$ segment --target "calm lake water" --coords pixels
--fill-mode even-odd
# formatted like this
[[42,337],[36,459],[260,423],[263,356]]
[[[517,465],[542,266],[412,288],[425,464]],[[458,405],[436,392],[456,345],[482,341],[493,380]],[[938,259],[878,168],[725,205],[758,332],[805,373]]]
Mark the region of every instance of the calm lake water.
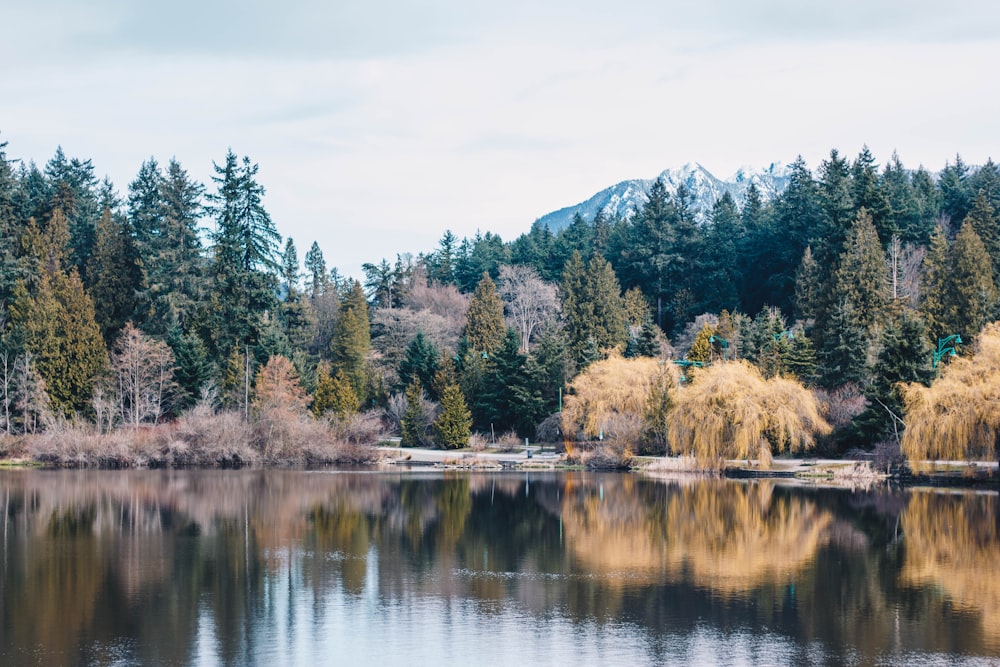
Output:
[[862,492],[781,486],[768,481],[656,480],[625,474],[559,473],[456,474],[273,471],[0,471],[2,551],[0,566],[0,665],[270,665],[849,664],[997,664],[1000,653],[1000,533],[997,494],[915,490]]

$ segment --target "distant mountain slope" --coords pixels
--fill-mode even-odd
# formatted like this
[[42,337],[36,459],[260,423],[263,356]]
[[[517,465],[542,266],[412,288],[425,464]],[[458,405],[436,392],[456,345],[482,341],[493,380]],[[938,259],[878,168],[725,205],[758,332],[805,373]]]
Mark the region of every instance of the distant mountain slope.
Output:
[[[741,168],[731,177],[725,180],[719,179],[698,163],[689,163],[678,169],[667,169],[659,175],[671,195],[675,194],[678,186],[683,183],[691,194],[693,208],[698,219],[704,219],[710,212],[713,205],[725,192],[729,192],[738,205],[742,205],[745,194],[751,183],[755,183],[765,202],[783,192],[788,183],[790,170],[781,163],[773,163],[765,169]],[[576,213],[580,213],[586,220],[592,220],[598,211],[603,211],[606,216],[628,218],[647,201],[649,189],[656,179],[629,179],[599,192],[584,202],[549,213],[539,218],[537,222],[557,231],[569,225]]]

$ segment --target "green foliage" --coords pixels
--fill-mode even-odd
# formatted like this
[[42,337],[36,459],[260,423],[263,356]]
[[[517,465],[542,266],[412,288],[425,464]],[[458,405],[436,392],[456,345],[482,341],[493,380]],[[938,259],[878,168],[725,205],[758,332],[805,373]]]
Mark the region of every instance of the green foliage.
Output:
[[571,347],[578,362],[582,366],[596,358],[595,351],[611,350],[627,344],[628,334],[625,309],[618,280],[611,266],[604,258],[595,255],[585,268],[580,254],[575,252],[565,266],[563,277],[563,311]]
[[407,388],[405,394],[407,408],[401,420],[401,446],[408,447],[414,447],[422,445],[425,435],[423,428],[427,418],[423,406],[423,392],[418,382],[414,381]]
[[928,331],[932,338],[943,337],[955,332],[945,333],[951,325],[949,318],[949,284],[950,278],[949,245],[943,229],[939,225],[932,234],[929,247],[921,268],[922,287],[919,311],[927,325]]
[[644,434],[644,446],[638,453],[660,455],[666,455],[668,446],[668,421],[670,413],[674,409],[677,387],[673,375],[666,367],[662,367],[658,376],[650,389],[643,414]]
[[455,384],[449,384],[444,388],[441,398],[441,412],[433,424],[435,439],[438,446],[444,449],[454,449],[461,448],[467,445],[471,434],[472,417],[460,388]]
[[899,383],[914,383],[927,384],[932,376],[930,361],[932,352],[928,344],[926,328],[919,315],[909,310],[905,310],[889,322],[882,336],[879,356],[873,371],[873,381],[864,394],[870,403],[865,411],[854,420],[855,437],[863,444],[875,443],[882,439],[891,438],[898,442],[903,426],[901,422],[904,412],[902,396]]
[[202,340],[195,334],[182,334],[178,326],[171,330],[168,339],[168,343],[173,351],[176,367],[174,378],[180,389],[180,394],[177,401],[180,407],[187,407],[200,397],[203,389],[208,386],[212,375],[212,368],[207,349]]
[[424,391],[432,397],[438,397],[439,394],[435,386],[435,377],[439,369],[439,355],[434,345],[424,336],[422,332],[418,332],[407,348],[403,358],[400,363],[398,373],[401,387],[405,388],[413,381],[419,382]]
[[43,272],[33,296],[29,295],[23,286],[15,289],[15,300],[11,307],[12,322],[25,350],[35,355],[36,369],[44,380],[54,409],[63,415],[70,416],[75,412],[84,413],[89,409],[94,380],[106,363],[104,342],[95,318],[93,302],[85,292],[79,275],[74,268],[68,274]]
[[125,323],[135,316],[138,305],[138,294],[142,287],[143,277],[138,251],[132,238],[127,220],[113,215],[107,208],[97,225],[94,251],[88,262],[88,274],[91,284],[89,292],[95,303],[95,316],[105,340],[110,342]]
[[366,385],[366,359],[371,347],[371,342],[367,303],[359,281],[354,281],[342,304],[337,328],[332,343],[332,358],[335,368],[342,370],[350,381],[357,394],[361,397]]
[[466,323],[463,333],[468,342],[471,349],[488,354],[492,354],[502,345],[506,331],[503,314],[504,308],[495,284],[488,274],[484,273],[473,293],[466,315]]
[[331,410],[335,399],[334,395],[335,391],[334,382],[330,372],[329,364],[325,362],[321,362],[316,369],[316,385],[310,409],[314,416],[319,417]]
[[982,242],[971,223],[965,223],[957,236],[951,254],[951,271],[948,282],[948,293],[945,326],[949,333],[960,333],[971,339],[996,313],[998,294],[993,278],[990,258]]
[[697,334],[693,343],[685,358],[690,361],[707,362],[711,361],[712,351],[712,346],[709,340],[715,333],[715,327],[707,323],[705,323]]
[[254,344],[259,339],[263,325],[262,314],[273,311],[276,304],[277,270],[277,248],[280,238],[262,202],[265,189],[255,181],[258,167],[245,156],[240,164],[230,149],[223,166],[215,165],[217,192],[210,196],[211,210],[216,220],[216,228],[213,234],[213,260],[212,271],[214,280],[211,331],[217,353],[233,343]]

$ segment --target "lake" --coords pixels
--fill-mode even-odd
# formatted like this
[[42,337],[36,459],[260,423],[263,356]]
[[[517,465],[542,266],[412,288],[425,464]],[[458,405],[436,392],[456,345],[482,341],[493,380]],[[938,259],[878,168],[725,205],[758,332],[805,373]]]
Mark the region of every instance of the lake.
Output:
[[0,563],[0,665],[257,665],[370,664],[374,665],[861,664],[997,664],[1000,659],[1000,506],[997,493],[913,489],[861,491],[699,478],[659,479],[612,473],[489,473],[259,470],[101,471],[0,471],[2,551]]

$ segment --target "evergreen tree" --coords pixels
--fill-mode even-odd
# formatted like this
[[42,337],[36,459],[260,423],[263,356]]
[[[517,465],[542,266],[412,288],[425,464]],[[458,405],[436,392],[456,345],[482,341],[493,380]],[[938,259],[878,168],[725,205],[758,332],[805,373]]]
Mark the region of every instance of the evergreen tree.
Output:
[[143,275],[138,250],[134,242],[127,219],[112,215],[110,210],[106,209],[97,226],[94,252],[88,262],[88,272],[91,282],[90,294],[94,301],[95,315],[105,341],[111,343],[125,323],[133,319],[138,307],[138,294],[142,288]]
[[686,360],[706,363],[711,361],[712,347],[709,340],[715,333],[715,328],[706,322],[699,331],[691,347],[686,356]]
[[263,327],[262,314],[273,309],[276,303],[277,271],[276,250],[280,237],[262,203],[265,189],[256,182],[257,166],[244,156],[241,164],[230,149],[223,166],[215,165],[216,175],[212,177],[219,190],[210,199],[217,227],[213,235],[213,267],[216,289],[213,295],[213,319],[210,330],[218,352],[234,342],[244,345],[257,343]]
[[795,292],[796,312],[802,319],[811,319],[816,317],[821,297],[821,274],[819,266],[813,257],[811,247],[807,246],[803,255],[796,277]]
[[616,275],[607,260],[599,256],[593,257],[586,268],[579,253],[574,253],[564,269],[563,282],[563,313],[567,326],[567,332],[574,355],[581,365],[587,360],[592,361],[599,357],[601,349],[610,349],[628,343],[628,333],[624,305]]
[[425,437],[424,425],[427,419],[423,406],[423,392],[418,382],[413,382],[407,388],[405,394],[407,407],[401,421],[401,447],[414,447],[422,445]]
[[872,221],[883,244],[887,244],[890,238],[899,233],[899,229],[893,216],[888,195],[878,173],[874,158],[867,146],[863,146],[862,150],[853,164],[851,170],[855,210],[865,209],[871,217]]
[[335,388],[333,379],[330,373],[329,363],[321,362],[318,366],[316,372],[316,387],[310,409],[314,416],[320,417],[332,409],[335,398]]
[[443,449],[457,449],[467,446],[471,434],[472,418],[460,388],[455,384],[449,384],[444,388],[441,399],[441,412],[433,424],[436,444]]
[[976,232],[983,244],[985,249],[991,260],[992,270],[992,276],[995,284],[1000,284],[1000,220],[985,191],[981,190],[976,197],[970,211],[963,224],[970,224]]
[[414,381],[419,382],[424,391],[433,398],[439,397],[435,387],[435,377],[440,367],[438,352],[433,343],[426,338],[422,332],[418,332],[407,348],[403,358],[400,363],[398,373],[401,387],[405,388]]
[[864,393],[869,402],[866,410],[853,421],[857,439],[866,444],[874,443],[891,435],[898,441],[898,434],[903,429],[902,418],[904,410],[899,383],[919,382],[925,384],[929,383],[932,374],[928,362],[931,356],[926,329],[922,320],[916,313],[906,308],[888,323],[882,336],[879,355],[872,374],[873,381]]
[[25,349],[34,356],[37,370],[43,379],[54,409],[65,416],[89,410],[94,380],[105,364],[106,354],[99,327],[95,319],[93,302],[86,293],[77,271],[74,267],[67,275],[61,271],[43,273],[34,294],[29,295],[21,284],[15,290],[15,300],[11,307],[11,318]]
[[942,212],[952,223],[956,225],[963,221],[971,208],[974,193],[970,190],[968,182],[968,168],[964,163],[959,155],[956,155],[955,165],[946,164],[945,168],[940,172],[938,180],[938,188],[941,194],[941,206]]
[[307,288],[310,299],[314,300],[327,291],[328,281],[326,264],[321,250],[318,245],[318,243],[314,241],[306,255],[304,263],[307,275]]
[[176,366],[174,376],[180,390],[177,402],[181,408],[187,407],[200,397],[202,390],[207,387],[212,375],[212,368],[207,348],[199,337],[192,333],[184,334],[179,327],[174,326],[171,330],[167,341],[173,352]]
[[368,315],[367,303],[360,282],[354,281],[342,304],[336,332],[332,344],[332,358],[335,368],[344,372],[358,396],[362,398],[366,385],[366,359],[371,347],[370,325]]
[[804,384],[809,385],[815,381],[817,370],[817,355],[812,341],[802,332],[797,332],[782,351],[781,356],[782,367],[785,373],[797,379]]
[[938,225],[932,234],[929,248],[921,268],[921,289],[919,311],[927,327],[930,336],[935,339],[951,335],[946,332],[951,325],[949,321],[949,308],[950,252],[948,242],[943,229]]
[[519,337],[515,331],[507,330],[502,344],[488,361],[479,392],[470,397],[475,426],[485,431],[491,429],[502,432],[514,429],[522,436],[532,433],[535,425],[547,415],[540,394],[535,391],[527,372],[525,356],[520,353]]
[[147,255],[143,255],[147,285],[152,311],[148,328],[156,332],[174,320],[187,331],[192,328],[198,312],[203,307],[207,288],[204,284],[206,269],[199,229],[204,187],[190,178],[178,161],[171,159],[165,175],[159,182],[160,200],[160,231]]
[[15,285],[19,279],[23,278],[23,268],[19,258],[19,243],[24,221],[18,219],[17,208],[18,183],[11,163],[6,156],[7,142],[0,142],[0,303],[10,303]]
[[866,369],[869,340],[853,303],[849,299],[843,298],[836,304],[828,325],[826,343],[819,356],[822,364],[822,383],[828,387],[835,387],[850,383],[859,384],[869,376]]
[[495,284],[488,274],[484,272],[473,294],[466,315],[466,323],[463,334],[468,341],[470,348],[488,355],[495,353],[502,345],[506,331],[503,302],[500,297]]
[[333,378],[331,385],[330,401],[329,410],[333,412],[338,418],[345,419],[358,411],[360,402],[358,394],[354,389],[352,383],[341,368]]
[[997,289],[992,276],[992,267],[989,255],[972,224],[966,223],[962,227],[956,239],[951,255],[951,270],[948,282],[947,319],[947,328],[952,333],[965,334],[970,341],[982,328],[985,324],[993,319],[997,309]]
[[888,301],[886,290],[887,281],[886,259],[873,222],[866,209],[861,209],[845,243],[845,248],[835,275],[836,279],[834,296],[838,300],[848,299],[856,310],[860,326],[870,335],[885,311]]
[[68,159],[59,146],[55,155],[46,165],[45,174],[51,185],[51,197],[46,214],[60,208],[67,219],[70,236],[70,265],[77,268],[86,284],[90,284],[85,272],[86,262],[92,252],[97,221],[101,213],[101,208],[98,193],[98,181],[94,174],[94,168],[90,160]]
[[298,293],[300,274],[297,252],[292,238],[288,236],[281,259],[281,274],[286,302],[292,301]]

